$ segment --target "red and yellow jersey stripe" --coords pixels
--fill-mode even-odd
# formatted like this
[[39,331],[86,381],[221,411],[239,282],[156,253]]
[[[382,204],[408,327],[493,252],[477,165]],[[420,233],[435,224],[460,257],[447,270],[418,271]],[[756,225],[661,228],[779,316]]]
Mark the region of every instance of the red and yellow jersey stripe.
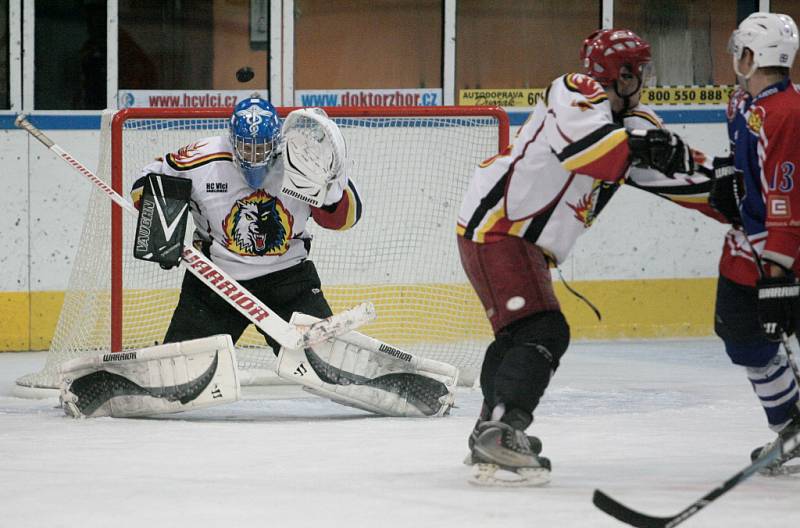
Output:
[[360,219],[362,215],[362,203],[357,191],[352,182],[348,182],[348,187],[344,190],[341,200],[335,204],[318,208],[311,207],[311,213],[313,218],[317,224],[324,228],[334,230],[347,230],[354,226]]
[[583,174],[606,181],[617,181],[624,176],[624,172],[627,167],[630,152],[627,141],[628,135],[623,127],[613,124],[609,124],[598,129],[581,139],[570,144],[557,156],[563,167],[568,171]]

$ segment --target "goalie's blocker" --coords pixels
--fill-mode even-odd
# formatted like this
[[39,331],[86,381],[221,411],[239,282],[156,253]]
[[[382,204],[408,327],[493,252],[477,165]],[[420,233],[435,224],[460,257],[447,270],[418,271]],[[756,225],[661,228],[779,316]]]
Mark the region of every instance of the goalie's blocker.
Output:
[[190,180],[161,174],[150,173],[135,183],[134,190],[141,188],[141,197],[139,203],[139,213],[134,241],[134,257],[138,259],[157,262],[166,270],[178,265],[182,254],[189,209],[189,202],[192,185]]

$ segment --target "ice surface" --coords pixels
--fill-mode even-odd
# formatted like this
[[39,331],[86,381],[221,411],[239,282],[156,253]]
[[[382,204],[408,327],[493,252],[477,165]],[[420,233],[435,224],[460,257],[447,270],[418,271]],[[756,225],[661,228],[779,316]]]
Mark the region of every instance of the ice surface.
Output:
[[[248,399],[228,406],[155,419],[68,419],[56,406],[56,399],[33,401],[10,397],[13,379],[43,365],[44,354],[0,353],[0,527],[306,527],[576,527],[623,526],[591,505],[592,490],[598,487],[627,504],[651,514],[674,515],[747,464],[750,449],[773,438],[742,370],[730,364],[719,340],[703,340],[572,344],[529,431],[541,437],[554,466],[553,481],[548,487],[525,489],[480,489],[465,483],[469,469],[461,464],[480,401],[479,391],[461,390],[452,416],[441,419],[398,419],[377,417],[284,388],[277,394],[246,392]],[[800,527],[800,477],[767,478],[756,475],[684,523],[688,527]]]

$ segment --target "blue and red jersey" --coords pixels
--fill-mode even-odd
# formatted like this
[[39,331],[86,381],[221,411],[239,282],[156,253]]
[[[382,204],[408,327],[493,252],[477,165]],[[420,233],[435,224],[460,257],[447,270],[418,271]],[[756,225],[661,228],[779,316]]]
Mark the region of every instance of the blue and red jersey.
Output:
[[730,232],[726,238],[726,248],[720,266],[723,275],[740,284],[754,285],[759,275],[753,261],[750,245],[764,258],[797,271],[796,258],[800,244],[800,175],[797,171],[800,163],[800,93],[788,78],[768,87],[753,98],[739,92],[733,95],[728,110],[728,130],[736,167],[743,172],[744,189],[745,193],[740,206],[743,230],[750,242],[744,244],[740,233]]

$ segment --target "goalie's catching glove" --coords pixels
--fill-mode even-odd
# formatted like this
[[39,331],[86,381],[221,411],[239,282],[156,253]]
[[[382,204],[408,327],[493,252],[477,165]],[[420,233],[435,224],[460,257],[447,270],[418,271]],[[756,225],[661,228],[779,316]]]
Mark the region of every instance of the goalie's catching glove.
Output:
[[347,170],[345,142],[340,129],[326,114],[322,109],[309,108],[292,111],[286,118],[283,129],[284,142],[284,177],[281,192],[286,195],[316,207],[334,204],[341,200],[343,192],[347,185]]
[[673,177],[675,173],[693,174],[694,166],[691,151],[679,136],[664,129],[659,128],[644,130],[633,130],[629,132],[628,144],[631,152],[630,156],[631,162],[635,167],[650,168],[654,169],[669,177]]

